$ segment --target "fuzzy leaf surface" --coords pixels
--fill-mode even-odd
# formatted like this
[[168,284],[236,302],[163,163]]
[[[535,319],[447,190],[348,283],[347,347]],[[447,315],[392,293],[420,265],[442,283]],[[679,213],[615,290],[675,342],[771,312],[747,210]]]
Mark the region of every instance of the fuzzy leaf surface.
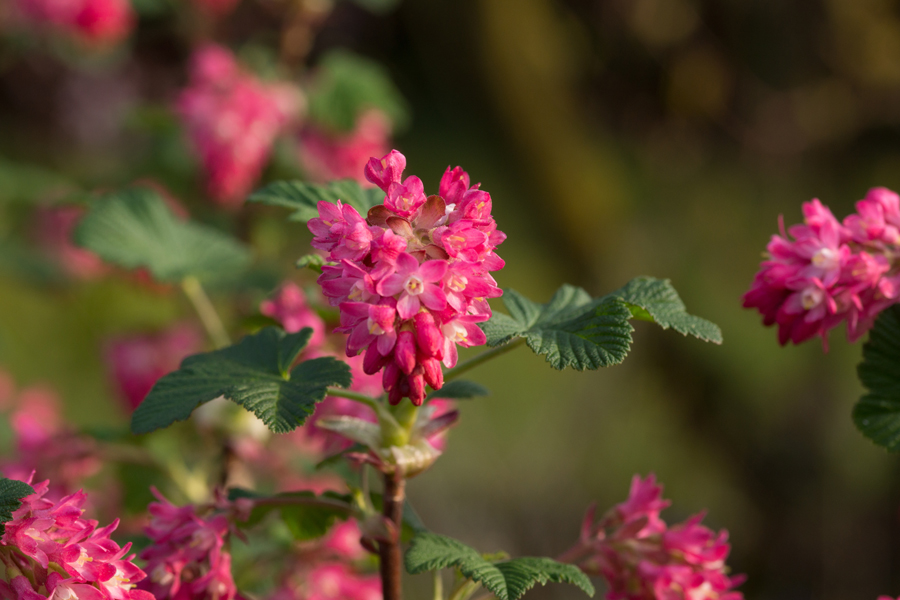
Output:
[[199,405],[219,397],[225,397],[252,412],[276,433],[285,433],[301,425],[313,411],[316,403],[324,399],[327,386],[350,386],[351,377],[348,365],[329,356],[305,361],[290,370],[290,366],[308,342],[313,330],[307,327],[296,333],[288,334],[276,327],[267,327],[226,348],[185,358],[178,370],[163,377],[154,386],[132,416],[132,432],[147,433],[187,418]]
[[631,312],[624,303],[617,298],[594,299],[582,288],[564,284],[555,294],[548,304],[540,304],[532,301],[513,290],[504,290],[503,301],[510,315],[496,314],[482,326],[487,336],[487,344],[493,347],[506,343],[517,337],[524,337],[528,345],[535,353],[544,355],[553,368],[597,369],[622,362],[630,349],[632,327],[629,322]]
[[229,279],[246,270],[252,260],[248,248],[230,236],[213,228],[177,218],[157,192],[148,188],[133,187],[112,193],[97,201],[79,223],[74,236],[77,244],[96,253],[106,261],[128,269],[143,267],[149,270],[157,281],[175,283],[190,275],[204,281]]
[[444,384],[440,390],[434,391],[428,395],[428,399],[438,398],[455,399],[471,399],[477,397],[482,397],[490,395],[490,391],[485,387],[475,382],[466,380],[454,380]]
[[853,410],[853,420],[863,434],[877,444],[892,452],[900,451],[900,306],[893,306],[882,312],[877,319],[863,348],[863,360],[857,370],[860,380],[867,389],[867,393],[858,401]]
[[4,478],[0,480],[0,537],[5,533],[5,524],[13,519],[12,513],[20,507],[22,498],[34,493],[34,489],[29,485],[21,481]]
[[339,199],[345,204],[350,204],[364,217],[372,206],[383,203],[385,194],[377,188],[363,188],[354,179],[342,179],[322,185],[299,181],[276,181],[249,196],[248,201],[287,208],[293,211],[289,218],[294,221],[306,222],[319,216],[317,205],[321,200],[335,204]]
[[479,583],[500,600],[517,600],[537,583],[544,585],[549,582],[572,583],[592,597],[595,590],[589,579],[577,567],[560,563],[548,558],[527,557],[497,562],[489,561],[471,547],[449,537],[428,532],[421,532],[414,537],[405,556],[405,565],[408,572],[412,574],[452,567],[459,569],[463,576]]
[[718,344],[722,344],[722,333],[718,326],[707,320],[687,313],[683,302],[669,280],[649,277],[639,277],[632,280],[623,287],[607,296],[618,298],[628,304],[634,318],[640,320],[648,320],[656,323],[664,329],[672,328],[680,333]]

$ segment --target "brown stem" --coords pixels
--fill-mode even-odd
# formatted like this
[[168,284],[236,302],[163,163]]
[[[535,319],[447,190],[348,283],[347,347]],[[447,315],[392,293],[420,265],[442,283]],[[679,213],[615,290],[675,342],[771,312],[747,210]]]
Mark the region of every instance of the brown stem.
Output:
[[380,568],[383,592],[383,600],[402,600],[402,560],[400,538],[400,534],[402,523],[402,516],[405,493],[405,480],[403,474],[397,468],[397,472],[384,474],[383,505],[382,515],[396,526],[394,530],[396,534],[391,542],[379,542]]

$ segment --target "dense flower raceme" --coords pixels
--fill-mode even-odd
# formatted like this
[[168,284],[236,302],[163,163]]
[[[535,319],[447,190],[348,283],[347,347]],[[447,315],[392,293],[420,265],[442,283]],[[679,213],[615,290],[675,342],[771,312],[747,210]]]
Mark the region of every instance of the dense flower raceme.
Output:
[[154,493],[160,501],[149,504],[150,522],[144,531],[153,543],[141,552],[140,557],[145,560],[148,577],[139,586],[152,593],[156,600],[231,600],[235,597],[236,589],[231,572],[231,556],[225,547],[230,525],[227,515],[221,512],[215,512],[207,516],[199,515],[196,507],[191,505],[180,507],[173,505],[154,489]]
[[437,195],[426,197],[421,180],[415,176],[400,179],[407,161],[396,149],[380,159],[371,158],[365,169],[366,178],[386,192],[385,203],[372,208],[364,218],[350,204],[319,202],[319,217],[309,221],[314,247],[328,253],[329,263],[318,280],[331,304],[340,308],[342,325],[336,331],[349,333],[345,354],[351,357],[364,351],[363,371],[373,374],[383,369],[382,385],[394,405],[407,396],[416,406],[423,403],[426,383],[439,390],[443,383],[441,363],[450,368],[457,362],[457,344],[465,347],[485,344],[486,338],[477,324],[490,318],[491,312],[487,299],[502,295],[490,272],[501,269],[505,262],[493,251],[505,238],[491,216],[491,195],[470,184],[468,174],[459,167],[446,169]]
[[767,247],[767,256],[749,291],[743,297],[743,306],[757,308],[763,315],[765,325],[778,324],[780,344],[799,343],[818,334],[825,344],[828,331],[846,320],[849,340],[855,341],[871,327],[879,312],[900,300],[900,211],[900,196],[886,188],[873,188],[856,204],[857,212],[846,217],[841,224],[817,198],[803,205],[804,223],[790,227],[786,233],[782,224],[781,235],[773,235]]
[[158,379],[170,372],[178,369],[181,360],[187,356],[200,351],[203,345],[202,333],[190,324],[183,323],[174,325],[168,329],[158,333],[116,337],[110,340],[105,347],[105,361],[112,380],[125,401],[129,411],[135,409],[144,399]]
[[145,578],[145,573],[131,562],[135,555],[128,555],[130,544],[121,547],[109,537],[118,525],[118,520],[98,530],[96,521],[82,518],[86,495],[80,491],[54,502],[46,498],[49,483],[45,481],[34,486],[35,493],[25,497],[10,521],[0,542],[0,557],[5,567],[5,576],[0,583],[0,596],[5,600],[29,600],[77,598],[83,600],[154,600],[152,595],[135,587]]
[[700,524],[703,514],[695,515],[685,522],[669,527],[660,517],[660,512],[671,503],[661,497],[662,490],[651,473],[646,479],[634,476],[628,499],[607,512],[600,520],[595,522],[594,506],[586,514],[579,542],[562,556],[562,560],[575,563],[588,574],[604,576],[609,586],[607,600],[741,600],[743,595],[732,589],[743,581],[743,576],[728,577],[725,562],[730,550],[725,530],[717,534]]
[[373,109],[361,114],[358,118],[354,130],[347,134],[334,134],[310,124],[301,132],[299,142],[299,152],[302,163],[312,181],[324,182],[336,179],[351,178],[366,186],[371,185],[364,177],[364,169],[370,157],[383,155],[390,149],[391,123],[387,116],[380,111]]
[[231,52],[221,46],[209,45],[198,49],[192,57],[190,81],[177,100],[177,109],[187,130],[188,135],[200,156],[207,178],[207,190],[214,201],[225,206],[239,206],[258,178],[265,164],[276,136],[290,124],[301,103],[299,89],[285,83],[265,84],[254,76],[242,70]]
[[136,16],[129,0],[13,0],[14,7],[19,14],[22,20],[35,26],[64,32],[86,43],[97,45],[111,45],[123,40],[132,30],[136,21]]

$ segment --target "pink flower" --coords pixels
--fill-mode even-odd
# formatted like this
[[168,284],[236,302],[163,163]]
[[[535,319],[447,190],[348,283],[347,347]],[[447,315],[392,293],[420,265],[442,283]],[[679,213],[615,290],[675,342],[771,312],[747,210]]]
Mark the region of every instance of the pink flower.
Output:
[[748,292],[743,297],[743,306],[756,308],[762,313],[764,325],[778,324],[780,343],[798,343],[817,335],[827,342],[827,332],[846,320],[848,324],[848,336],[853,342],[868,330],[879,312],[900,299],[900,288],[894,285],[899,273],[894,258],[900,238],[900,197],[884,188],[874,188],[857,205],[857,213],[847,217],[842,224],[835,219],[829,209],[816,200],[804,204],[805,224],[792,226],[789,230],[793,240],[783,231],[773,237],[767,247],[768,255]]
[[199,352],[202,348],[202,335],[190,324],[179,324],[159,333],[115,338],[108,342],[105,352],[105,358],[112,380],[126,401],[129,409],[133,410],[141,403],[158,379],[167,374],[178,369],[182,359],[189,355]]
[[299,149],[302,163],[308,173],[311,180],[318,182],[349,178],[354,179],[364,185],[371,185],[362,174],[369,158],[374,155],[381,155],[388,151],[391,131],[391,124],[387,117],[378,110],[369,110],[358,117],[354,131],[344,135],[334,135],[313,126],[308,127],[300,134]]
[[192,58],[191,81],[179,96],[176,108],[199,155],[207,176],[207,186],[210,196],[219,204],[232,207],[240,205],[260,175],[275,139],[289,124],[300,103],[299,90],[286,84],[264,84],[252,75],[241,70],[230,52],[219,46],[210,45],[197,50]]
[[670,504],[661,498],[662,490],[651,473],[646,479],[634,476],[628,499],[612,509],[598,521],[594,522],[594,506],[586,514],[579,542],[562,556],[562,560],[575,563],[589,575],[602,575],[608,584],[607,600],[741,600],[744,595],[732,589],[744,580],[744,576],[728,576],[725,564],[730,548],[725,530],[715,533],[699,523],[704,515],[696,515],[683,523],[668,527],[658,514]]
[[458,167],[445,173],[440,188],[454,203],[438,195],[426,196],[421,180],[413,175],[401,180],[406,158],[395,149],[380,159],[371,158],[365,167],[365,177],[387,193],[384,204],[370,208],[365,218],[347,204],[319,202],[319,218],[310,220],[308,226],[314,237],[312,245],[328,253],[328,261],[318,281],[331,304],[341,309],[341,323],[338,332],[348,333],[347,356],[364,352],[363,370],[370,375],[382,370],[382,385],[394,405],[406,396],[417,406],[424,401],[426,385],[438,390],[444,383],[439,361],[449,368],[457,363],[457,345],[470,346],[485,344],[485,336],[476,323],[490,319],[491,311],[486,299],[502,295],[490,272],[504,267],[494,250],[506,237],[497,229],[491,213],[490,195],[469,184],[469,176]]
[[81,486],[84,479],[97,473],[101,466],[95,442],[92,438],[77,434],[63,424],[60,402],[55,392],[47,388],[35,386],[20,391],[11,403],[11,411],[8,416],[15,440],[14,455],[0,463],[0,468],[6,477],[27,481],[33,474],[53,481],[46,496],[52,500],[68,495]]
[[121,547],[109,537],[118,525],[118,521],[97,530],[97,522],[82,518],[86,496],[81,490],[54,502],[45,498],[49,485],[45,482],[34,485],[35,493],[23,498],[21,506],[13,513],[13,520],[6,524],[6,532],[0,540],[0,545],[15,548],[17,553],[2,553],[7,581],[0,582],[0,595],[6,598],[67,598],[71,595],[88,600],[154,600],[150,594],[135,587],[147,575],[132,562],[134,555],[129,555],[130,544]]
[[106,273],[108,269],[97,255],[74,244],[72,240],[72,233],[85,212],[83,207],[75,205],[62,205],[64,206],[43,207],[36,210],[36,237],[39,244],[51,257],[57,261],[69,275],[81,279],[94,279]]
[[299,286],[292,282],[286,282],[281,286],[273,299],[264,301],[260,307],[261,313],[278,321],[287,332],[294,333],[306,327],[313,328],[313,333],[306,347],[306,351],[313,351],[320,347],[325,341],[325,323],[313,309],[309,306],[304,293]]
[[15,7],[26,21],[35,26],[66,33],[83,42],[100,46],[116,44],[125,38],[132,30],[136,21],[136,16],[128,0],[15,0]]
[[237,592],[231,573],[231,557],[225,548],[225,541],[229,531],[228,517],[220,513],[201,517],[193,506],[177,507],[170,503],[157,490],[152,490],[160,502],[151,503],[149,509],[151,520],[145,531],[152,543],[139,554],[147,563],[146,567],[149,577],[141,583],[141,587],[153,594],[157,600],[173,599],[180,600],[232,600]]

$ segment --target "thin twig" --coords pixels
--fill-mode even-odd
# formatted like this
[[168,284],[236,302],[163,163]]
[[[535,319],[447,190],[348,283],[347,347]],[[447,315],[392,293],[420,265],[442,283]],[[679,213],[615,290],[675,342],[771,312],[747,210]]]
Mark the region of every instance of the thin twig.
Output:
[[231,345],[230,338],[218,313],[196,277],[188,276],[183,279],[181,283],[182,288],[198,315],[211,340],[217,348],[223,348]]

